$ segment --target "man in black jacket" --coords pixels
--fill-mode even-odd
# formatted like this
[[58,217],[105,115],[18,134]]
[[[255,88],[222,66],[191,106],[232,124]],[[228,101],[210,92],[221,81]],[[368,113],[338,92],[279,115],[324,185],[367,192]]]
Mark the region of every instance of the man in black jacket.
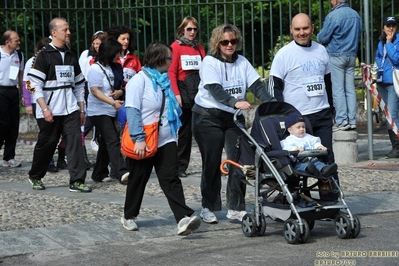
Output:
[[41,180],[44,176],[61,134],[66,140],[66,153],[68,160],[68,168],[70,176],[70,192],[91,192],[91,189],[84,184],[86,176],[86,166],[83,155],[83,150],[81,134],[81,128],[85,123],[84,86],[84,78],[79,65],[77,56],[70,50],[66,44],[70,42],[70,31],[69,26],[65,19],[61,18],[55,18],[50,22],[49,27],[52,38],[52,42],[46,45],[45,48],[38,52],[28,75],[30,79],[27,83],[27,89],[33,93],[38,105],[36,109],[36,119],[40,130],[38,136],[38,140],[35,146],[32,166],[29,172],[29,179],[33,189],[44,190],[45,188]]

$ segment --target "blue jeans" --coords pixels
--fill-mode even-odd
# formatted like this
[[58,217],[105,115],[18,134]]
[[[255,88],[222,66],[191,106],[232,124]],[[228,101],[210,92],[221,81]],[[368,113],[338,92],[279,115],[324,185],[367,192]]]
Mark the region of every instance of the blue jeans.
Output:
[[[321,161],[316,158],[312,158],[311,157],[310,162],[314,164],[319,171],[326,165],[325,163]],[[306,171],[306,169],[308,165],[308,163],[298,162],[295,165],[295,170],[302,171]]]
[[[394,87],[391,83],[391,85],[381,84],[383,83],[378,83],[378,90],[382,99],[384,102],[393,120],[397,127],[399,127],[398,109],[399,103],[399,99],[395,92]],[[390,124],[386,122],[387,128],[388,130],[392,129]]]
[[340,125],[345,119],[352,125],[356,125],[356,93],[354,83],[354,70],[356,62],[356,56],[330,56],[331,70],[331,76],[333,96],[333,101],[336,113],[335,116],[335,122]]

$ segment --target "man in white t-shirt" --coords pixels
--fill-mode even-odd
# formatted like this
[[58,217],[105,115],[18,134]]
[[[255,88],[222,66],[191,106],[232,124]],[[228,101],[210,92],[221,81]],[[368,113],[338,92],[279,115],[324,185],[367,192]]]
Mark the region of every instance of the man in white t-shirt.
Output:
[[[270,72],[270,77],[269,86],[272,93],[277,100],[286,102],[291,104],[310,120],[313,131],[313,135],[320,137],[322,143],[330,151],[328,157],[324,159],[325,163],[330,164],[334,162],[334,155],[332,151],[332,113],[333,107],[329,57],[325,48],[321,45],[311,40],[314,27],[308,15],[301,13],[293,17],[290,29],[293,39],[290,43],[279,50],[273,60]],[[333,175],[337,178],[337,174]]]
[[22,81],[24,65],[24,61],[22,53],[18,51],[20,47],[20,39],[18,33],[11,30],[6,30],[2,36],[0,50],[0,114],[0,149],[5,141],[2,167],[12,168],[21,166],[21,162],[15,160],[15,152],[16,144],[19,132],[20,109],[19,106],[19,89],[22,89]]

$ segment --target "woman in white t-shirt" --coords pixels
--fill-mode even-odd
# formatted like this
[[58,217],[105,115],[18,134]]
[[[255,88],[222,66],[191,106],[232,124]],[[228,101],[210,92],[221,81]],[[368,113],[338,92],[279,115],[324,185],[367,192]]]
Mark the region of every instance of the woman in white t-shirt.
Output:
[[92,42],[90,48],[82,52],[79,58],[79,64],[82,72],[85,77],[87,77],[87,76],[90,66],[94,63],[96,55],[98,54],[101,42],[107,38],[107,33],[102,31],[97,31],[92,37]]
[[[86,79],[85,88],[85,100],[87,104],[87,100],[89,92],[87,84],[87,74],[91,65],[95,62],[95,58],[98,53],[101,42],[107,38],[107,33],[102,31],[98,31],[94,33],[91,39],[92,41],[90,48],[82,52],[79,58],[79,64],[82,72]],[[94,151],[98,151],[97,136],[95,129],[92,124],[91,119],[86,119],[86,122],[84,126],[84,136],[86,137],[92,128],[93,130],[91,144],[91,146]]]
[[[186,235],[200,226],[201,221],[198,216],[193,216],[194,211],[186,205],[181,181],[178,175],[177,142],[176,134],[181,124],[179,117],[182,112],[171,87],[167,72],[172,60],[172,49],[161,42],[153,42],[147,48],[143,59],[144,66],[141,71],[130,79],[126,87],[126,108],[125,108],[130,135],[135,143],[134,152],[142,158],[147,148],[143,126],[160,120],[159,132],[158,149],[154,156],[140,160],[128,159],[130,175],[128,181],[124,210],[124,215],[120,220],[125,229],[132,231],[138,231],[136,220],[139,213],[146,185],[154,167],[161,187],[167,199],[178,226],[178,235]],[[161,116],[161,109],[164,104],[164,108]]]
[[[209,44],[209,52],[202,61],[199,73],[201,79],[193,108],[193,133],[201,153],[202,163],[201,189],[202,197],[202,209],[200,215],[205,223],[219,223],[214,212],[222,210],[221,189],[221,174],[220,167],[223,147],[229,159],[233,159],[233,153],[238,137],[242,132],[233,121],[233,115],[237,109],[246,110],[251,108],[251,104],[245,100],[246,91],[251,91],[257,98],[263,102],[274,100],[267,90],[259,75],[247,59],[236,52],[242,48],[242,34],[236,26],[229,24],[223,24],[213,29]],[[241,221],[245,213],[245,184],[237,178],[228,177],[226,193],[228,211],[226,216],[230,219],[237,219]],[[245,125],[243,115],[239,115],[237,119]]]
[[123,102],[117,99],[123,95],[123,91],[114,89],[114,75],[110,65],[119,58],[122,48],[121,44],[113,38],[106,38],[100,45],[99,51],[94,64],[91,65],[87,75],[89,91],[87,113],[87,115],[99,133],[98,141],[99,145],[99,149],[97,153],[97,160],[92,175],[92,180],[99,182],[110,181],[108,166],[110,160],[115,169],[116,178],[120,181],[123,177],[127,177],[129,174],[125,164],[124,159],[120,151],[120,143],[119,134],[115,125],[115,117]]

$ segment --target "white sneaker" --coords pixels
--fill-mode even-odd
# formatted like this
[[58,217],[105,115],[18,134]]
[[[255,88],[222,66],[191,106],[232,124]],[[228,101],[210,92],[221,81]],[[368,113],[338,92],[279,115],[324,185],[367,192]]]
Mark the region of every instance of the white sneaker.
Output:
[[207,208],[202,208],[200,215],[204,222],[214,224],[218,223],[218,222],[217,218],[213,212],[212,212]]
[[96,152],[98,152],[99,147],[98,146],[97,142],[96,141],[92,139],[90,142],[92,150]]
[[21,165],[21,162],[15,160],[15,159],[11,159],[7,161],[3,160],[3,167],[13,168],[18,167],[22,166]]
[[246,211],[242,211],[228,210],[226,217],[229,219],[242,221],[242,220],[244,216],[247,212]]
[[200,226],[201,222],[200,218],[197,216],[194,216],[190,217],[185,217],[180,220],[178,224],[178,235],[182,236],[187,235],[191,233],[191,231],[195,230]]
[[347,130],[351,128],[351,125],[347,122],[349,121],[345,120],[340,124],[336,124],[332,127],[332,131],[334,132],[339,131],[343,131]]
[[122,174],[121,181],[123,183],[124,183],[128,181],[129,173],[128,171],[127,174],[126,172],[123,176]]
[[102,180],[101,182],[111,182],[114,180],[110,177],[108,176],[103,179]]
[[135,221],[135,219],[126,219],[123,217],[121,217],[121,222],[124,228],[130,231],[138,231],[138,227]]

